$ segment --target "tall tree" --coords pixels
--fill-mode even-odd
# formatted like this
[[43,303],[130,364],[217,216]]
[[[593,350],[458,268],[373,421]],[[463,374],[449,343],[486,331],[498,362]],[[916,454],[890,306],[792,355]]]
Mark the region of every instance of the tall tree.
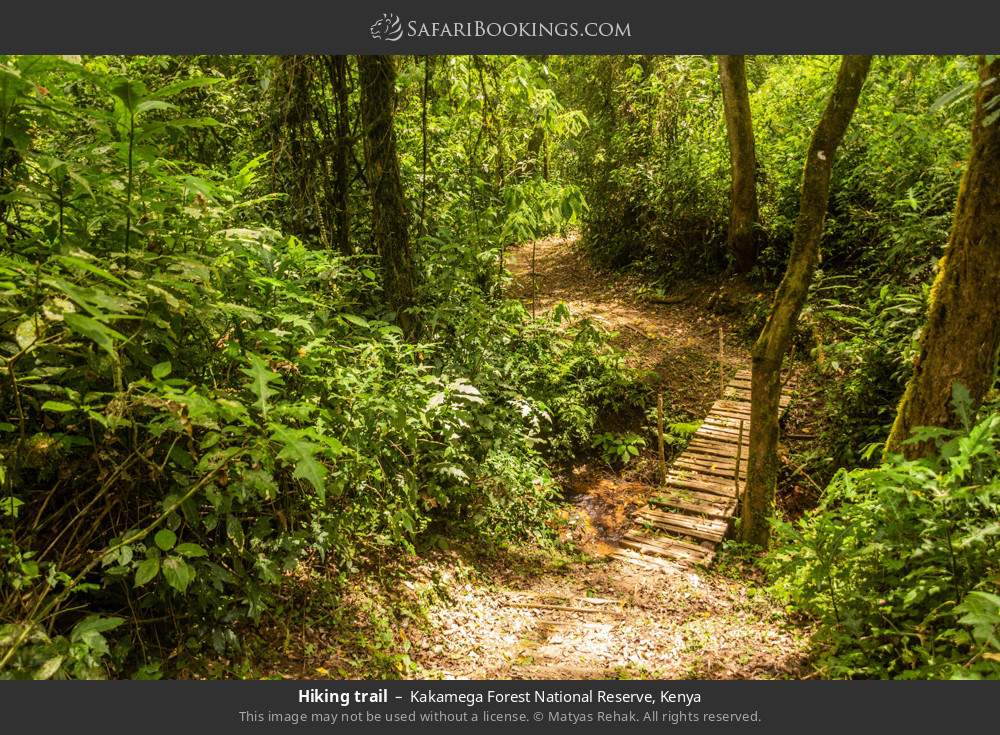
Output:
[[967,388],[974,407],[978,407],[995,379],[1000,343],[1000,119],[989,120],[990,110],[1000,98],[997,81],[1000,77],[1000,57],[979,58],[980,83],[975,98],[970,155],[960,188],[949,240],[932,289],[928,318],[920,339],[920,349],[912,376],[899,406],[896,419],[886,446],[886,453],[900,451],[912,458],[925,455],[933,449],[933,442],[903,444],[914,428],[921,426],[954,426],[959,422],[951,407],[952,388],[956,382]]
[[739,273],[745,273],[753,267],[757,256],[757,229],[759,222],[759,214],[756,190],[756,163],[755,146],[745,68],[745,58],[741,55],[721,55],[718,61],[730,155],[731,181],[730,221],[727,242],[734,270]]
[[349,170],[349,159],[352,143],[350,134],[349,113],[348,63],[346,55],[327,56],[327,63],[335,114],[335,137],[332,166],[333,172],[332,198],[337,247],[345,254],[350,254],[353,249],[350,241]]
[[861,89],[871,64],[871,56],[843,56],[834,88],[812,138],[804,167],[800,196],[800,207],[786,271],[775,295],[769,317],[752,351],[751,410],[748,472],[743,499],[740,533],[741,541],[766,547],[769,539],[769,521],[775,493],[778,471],[777,454],[782,361],[790,344],[796,322],[804,304],[818,259],[820,240],[825,220],[833,159],[855,110]]
[[393,121],[395,102],[395,70],[393,58],[383,55],[358,56],[365,157],[368,185],[372,202],[373,232],[382,266],[383,285],[388,301],[396,311],[400,325],[409,337],[415,332],[415,322],[408,309],[413,305],[416,275],[408,229],[409,221],[401,179]]
[[307,241],[338,249],[346,254],[353,252],[350,240],[350,190],[349,163],[352,158],[354,141],[350,133],[349,76],[347,57],[304,55],[279,57],[275,60],[271,107],[272,188],[286,195],[277,211],[282,228]]

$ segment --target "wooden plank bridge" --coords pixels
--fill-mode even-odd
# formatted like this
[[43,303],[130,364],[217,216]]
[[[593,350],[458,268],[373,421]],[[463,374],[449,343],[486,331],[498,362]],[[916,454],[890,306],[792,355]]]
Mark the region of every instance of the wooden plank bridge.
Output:
[[[613,556],[645,568],[712,563],[717,545],[726,537],[743,492],[749,447],[750,401],[750,370],[738,372],[725,388],[682,454],[672,462],[664,481],[645,506],[638,509],[633,516],[634,525],[622,538]],[[783,387],[779,408],[786,411],[791,399],[790,392]]]

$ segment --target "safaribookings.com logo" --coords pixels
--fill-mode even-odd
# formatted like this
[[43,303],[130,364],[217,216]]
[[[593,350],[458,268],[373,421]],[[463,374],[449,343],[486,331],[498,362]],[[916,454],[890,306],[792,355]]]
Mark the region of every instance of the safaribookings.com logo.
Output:
[[411,20],[404,25],[399,16],[393,13],[383,13],[381,17],[369,27],[372,39],[394,42],[404,37],[415,38],[573,38],[581,37],[598,38],[621,38],[632,37],[629,22],[613,21],[598,21],[494,22],[476,21],[426,22]]
[[370,31],[372,38],[376,40],[397,41],[403,36],[403,30],[401,21],[398,15],[387,13],[383,13],[382,17],[370,27]]

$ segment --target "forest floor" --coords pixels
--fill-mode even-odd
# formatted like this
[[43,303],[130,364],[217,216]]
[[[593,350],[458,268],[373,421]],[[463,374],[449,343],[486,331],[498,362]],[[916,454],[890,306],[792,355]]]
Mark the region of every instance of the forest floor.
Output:
[[[381,666],[388,675],[421,678],[522,679],[699,678],[798,678],[808,674],[808,631],[789,619],[782,606],[767,594],[759,570],[724,549],[713,566],[650,570],[609,558],[616,539],[628,529],[630,515],[654,490],[651,451],[630,470],[616,473],[599,461],[582,459],[560,478],[566,491],[564,538],[576,552],[524,549],[490,558],[456,550],[430,553],[401,573],[382,569],[382,580],[357,583],[337,603],[353,633],[335,635],[331,624],[285,633],[284,653],[272,676],[372,676],[370,651],[383,650]],[[649,378],[663,390],[673,416],[697,421],[707,412],[719,392],[719,326],[725,334],[724,361],[727,377],[750,363],[737,326],[708,307],[717,296],[718,282],[685,282],[672,294],[644,298],[641,281],[595,270],[571,239],[551,238],[518,247],[509,253],[513,294],[540,313],[564,301],[574,318],[590,318],[617,334],[614,341],[631,365],[650,372]],[[383,611],[390,607],[405,612],[388,618]]]
[[[415,637],[413,658],[425,676],[501,679],[714,678],[777,678],[802,676],[806,658],[807,636],[762,589],[760,576],[735,559],[712,567],[653,571],[606,558],[616,538],[626,530],[631,512],[645,501],[653,489],[639,469],[619,474],[600,463],[580,461],[563,480],[568,493],[567,532],[585,553],[579,559],[494,564],[481,585],[470,579],[451,590],[449,603],[431,606],[429,631]],[[700,420],[717,397],[719,386],[719,327],[723,328],[726,378],[750,363],[735,326],[706,308],[718,284],[687,282],[670,294],[643,299],[640,281],[595,270],[570,238],[551,238],[520,246],[509,253],[514,295],[539,313],[563,301],[575,318],[589,318],[617,334],[614,341],[632,366],[652,372],[650,379],[661,387],[674,414]]]

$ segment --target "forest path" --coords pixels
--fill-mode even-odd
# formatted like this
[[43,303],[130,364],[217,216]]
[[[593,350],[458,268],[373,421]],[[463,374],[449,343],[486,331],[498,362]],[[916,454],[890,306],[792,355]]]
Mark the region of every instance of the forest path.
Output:
[[[498,679],[719,678],[778,678],[800,676],[806,657],[805,633],[787,621],[783,608],[760,591],[757,580],[743,567],[705,569],[667,564],[647,569],[611,557],[617,540],[627,529],[632,511],[644,503],[653,490],[645,477],[624,475],[581,462],[564,480],[573,501],[564,507],[574,536],[588,556],[569,561],[503,559],[470,581],[450,584],[450,601],[429,608],[429,628],[413,637],[412,657],[426,677]],[[632,365],[653,371],[673,405],[700,419],[719,395],[718,328],[725,323],[704,307],[712,286],[692,283],[669,303],[642,303],[637,282],[595,271],[570,239],[550,238],[513,249],[508,264],[515,277],[514,292],[531,309],[533,287],[531,261],[534,254],[535,300],[538,313],[564,301],[574,316],[591,318],[619,334],[616,341]],[[727,341],[724,362],[729,377],[746,364],[746,353]]]
[[[533,299],[538,315],[564,302],[575,319],[588,318],[615,334],[613,344],[625,354],[627,364],[648,373],[648,381],[664,393],[668,424],[674,421],[700,421],[720,396],[720,378],[727,382],[749,365],[749,355],[737,337],[736,325],[709,310],[708,303],[718,285],[717,281],[679,283],[672,292],[658,297],[638,278],[597,270],[578,247],[574,238],[552,237],[521,245],[509,251],[507,265],[514,277],[512,292],[531,312]],[[631,524],[631,512],[645,504],[655,479],[654,447],[648,446],[644,456],[621,472],[614,472],[601,462],[579,460],[567,477],[560,478],[580,513],[570,513],[574,540],[590,553],[611,553]],[[724,346],[721,367],[719,356],[719,330],[723,329]],[[640,426],[628,426],[623,429],[643,433]]]

